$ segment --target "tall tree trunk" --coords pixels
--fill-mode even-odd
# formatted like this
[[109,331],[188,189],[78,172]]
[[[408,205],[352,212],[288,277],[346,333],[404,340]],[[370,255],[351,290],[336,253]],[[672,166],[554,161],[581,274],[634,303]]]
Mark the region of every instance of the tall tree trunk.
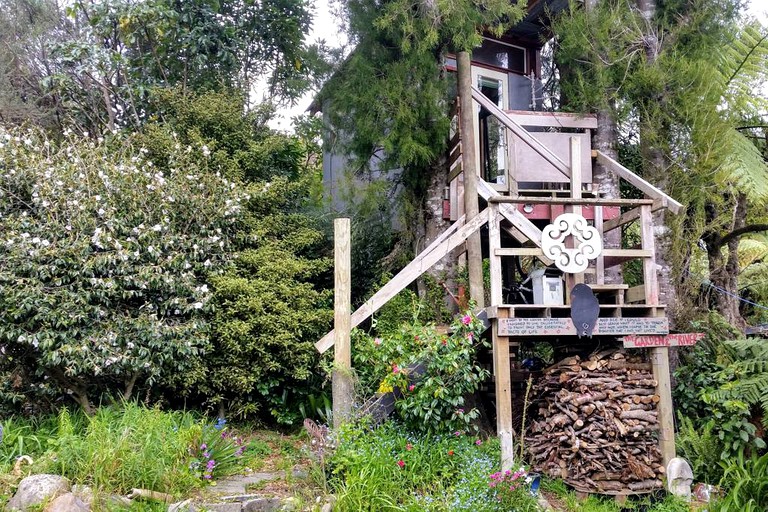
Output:
[[[597,115],[598,125],[593,136],[593,147],[618,161],[618,152],[616,148],[618,128],[612,105],[598,110]],[[599,162],[594,168],[593,182],[597,185],[598,192],[606,198],[620,198],[619,178]],[[604,234],[604,244],[606,248],[621,248],[621,229],[615,229]],[[617,265],[604,270],[605,283],[622,283],[623,279],[621,266]]]
[[[738,257],[739,236],[731,236],[741,232],[746,226],[747,198],[744,193],[738,193],[734,199],[735,203],[732,209],[732,220],[730,226],[730,234],[723,237],[713,231],[706,234],[703,238],[705,242],[707,251],[710,280],[714,287],[714,301],[716,309],[730,324],[739,329],[746,327],[746,322],[740,312],[740,301],[738,297],[738,277],[740,271]],[[708,221],[714,222],[714,217],[723,214],[718,207],[709,204],[706,212]]]
[[[667,189],[668,163],[660,142],[669,139],[669,127],[650,117],[649,110],[665,100],[662,91],[656,97],[648,98],[647,108],[640,112],[640,142],[646,176],[663,190]],[[659,288],[659,303],[667,305],[671,327],[674,326],[676,299],[676,291],[672,281],[671,246],[671,234],[664,211],[661,210],[654,215],[654,233],[656,237],[656,251],[655,258],[657,269]],[[657,6],[656,0],[636,0],[636,5],[645,22],[646,30],[643,40],[647,65],[655,65],[661,49],[661,44],[654,18]]]

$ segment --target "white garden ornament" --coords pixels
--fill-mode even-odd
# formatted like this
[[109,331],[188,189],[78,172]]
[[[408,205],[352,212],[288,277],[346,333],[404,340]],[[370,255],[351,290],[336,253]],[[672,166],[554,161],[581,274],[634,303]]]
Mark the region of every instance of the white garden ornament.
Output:
[[[602,242],[599,232],[593,227],[588,225],[587,220],[580,215],[573,213],[564,213],[559,216],[550,224],[545,227],[542,232],[542,248],[544,255],[553,260],[558,269],[566,273],[576,273],[583,272],[588,266],[590,260],[597,258],[602,251]],[[569,235],[573,243],[567,243]]]

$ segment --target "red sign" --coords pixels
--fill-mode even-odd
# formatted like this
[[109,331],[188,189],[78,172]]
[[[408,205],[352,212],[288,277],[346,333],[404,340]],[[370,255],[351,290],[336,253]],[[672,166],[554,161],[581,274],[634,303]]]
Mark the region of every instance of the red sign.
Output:
[[705,333],[683,333],[679,334],[670,334],[663,336],[642,336],[632,335],[623,337],[623,346],[626,348],[646,348],[659,347],[682,346],[690,346],[695,345],[697,341],[705,337]]

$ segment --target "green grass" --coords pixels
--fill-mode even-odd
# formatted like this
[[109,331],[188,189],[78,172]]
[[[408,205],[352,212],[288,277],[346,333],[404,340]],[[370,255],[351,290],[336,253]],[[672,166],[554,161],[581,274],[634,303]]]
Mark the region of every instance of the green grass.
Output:
[[[499,446],[495,440],[476,444],[477,438],[464,435],[420,436],[405,433],[400,426],[389,423],[375,430],[352,429],[340,438],[339,447],[328,463],[329,480],[328,485],[337,498],[336,511],[459,511],[489,512],[508,510],[496,501],[494,490],[489,487],[489,476],[496,471]],[[518,503],[518,510],[524,510],[534,499],[530,498]]]
[[[503,503],[498,501],[499,491],[489,486],[489,476],[498,470],[500,447],[495,437],[477,444],[477,438],[467,435],[424,436],[407,433],[398,424],[388,423],[374,430],[354,426],[342,434],[338,442],[339,447],[326,464],[327,487],[337,498],[336,510],[340,512],[362,511],[495,512],[532,512],[537,510],[536,500],[521,487]],[[541,488],[559,510],[566,512],[619,512],[633,510],[648,512],[688,512],[687,504],[671,497],[632,498],[620,506],[610,497],[590,496],[582,501],[560,481],[545,480]]]
[[[214,427],[212,422],[191,412],[171,412],[128,403],[112,407],[102,407],[92,417],[62,409],[58,415],[37,419],[10,418],[4,421],[5,438],[0,445],[0,508],[12,493],[19,480],[27,474],[47,472],[64,475],[74,483],[89,485],[99,494],[127,494],[133,488],[143,488],[168,493],[178,497],[186,496],[207,485],[199,470],[194,469],[194,460],[205,462],[201,445],[206,443],[218,450],[216,454],[209,448],[211,458],[217,457],[214,479],[250,468],[259,471],[269,458],[284,459],[283,452],[291,455],[297,451],[289,440],[278,437],[276,443],[258,436],[242,436],[228,427]],[[14,464],[21,454],[31,457],[35,464],[22,466],[22,474],[13,475]],[[161,509],[148,505],[130,509],[150,512]],[[240,444],[224,445],[235,442],[236,433],[238,439],[243,439],[242,450],[238,450]],[[235,455],[235,451],[242,451],[242,455]]]
[[672,496],[664,496],[660,498],[646,497],[634,497],[629,499],[622,505],[617,504],[611,496],[590,495],[585,499],[581,499],[560,480],[543,479],[542,489],[547,496],[554,497],[563,512],[618,512],[634,510],[642,510],[646,512],[689,512],[688,504]]
[[189,413],[170,413],[155,409],[149,409],[132,404],[127,404],[118,408],[101,408],[94,416],[87,418],[64,410],[59,414],[57,438],[51,444],[58,456],[51,469],[77,483],[81,483],[123,494],[136,487],[176,494],[184,493],[201,485],[200,479],[189,471],[189,450],[196,442],[201,430],[200,422]]

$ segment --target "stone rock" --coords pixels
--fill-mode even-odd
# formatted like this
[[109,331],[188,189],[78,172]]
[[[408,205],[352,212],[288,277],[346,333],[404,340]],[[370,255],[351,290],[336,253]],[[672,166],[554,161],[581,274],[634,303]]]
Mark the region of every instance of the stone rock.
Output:
[[200,505],[200,509],[212,512],[241,512],[243,508],[242,504],[238,503],[204,503]]
[[187,499],[187,500],[169,505],[168,512],[197,512],[197,508],[194,503],[192,499]]
[[282,512],[296,512],[299,508],[299,504],[297,499],[293,497],[288,497],[283,500],[281,506],[279,510]]
[[134,501],[123,496],[109,494],[111,495],[103,495],[99,497],[99,501],[103,509],[110,510],[114,508],[127,508],[131,506]]
[[282,500],[278,498],[262,498],[254,500],[246,502],[243,506],[243,512],[272,512],[279,511],[283,504]]
[[76,484],[72,486],[71,491],[75,496],[79,498],[85,503],[90,506],[93,504],[93,497],[94,497],[92,488],[89,486]]
[[693,475],[691,467],[685,459],[677,457],[670,460],[668,464],[666,473],[667,479],[667,487],[669,492],[674,495],[689,501],[691,500],[691,485],[693,481]]
[[[331,494],[325,496],[325,503],[320,507],[320,512],[332,512],[334,506],[336,501],[335,495]],[[321,501],[321,497],[317,497],[318,503]]]
[[45,507],[44,512],[90,512],[90,506],[74,494],[70,492],[62,495],[56,498]]
[[69,480],[64,477],[58,475],[42,474],[28,476],[21,481],[15,494],[7,504],[7,510],[12,511],[20,511],[24,512],[33,507],[41,504],[48,500],[69,492],[70,488]]

